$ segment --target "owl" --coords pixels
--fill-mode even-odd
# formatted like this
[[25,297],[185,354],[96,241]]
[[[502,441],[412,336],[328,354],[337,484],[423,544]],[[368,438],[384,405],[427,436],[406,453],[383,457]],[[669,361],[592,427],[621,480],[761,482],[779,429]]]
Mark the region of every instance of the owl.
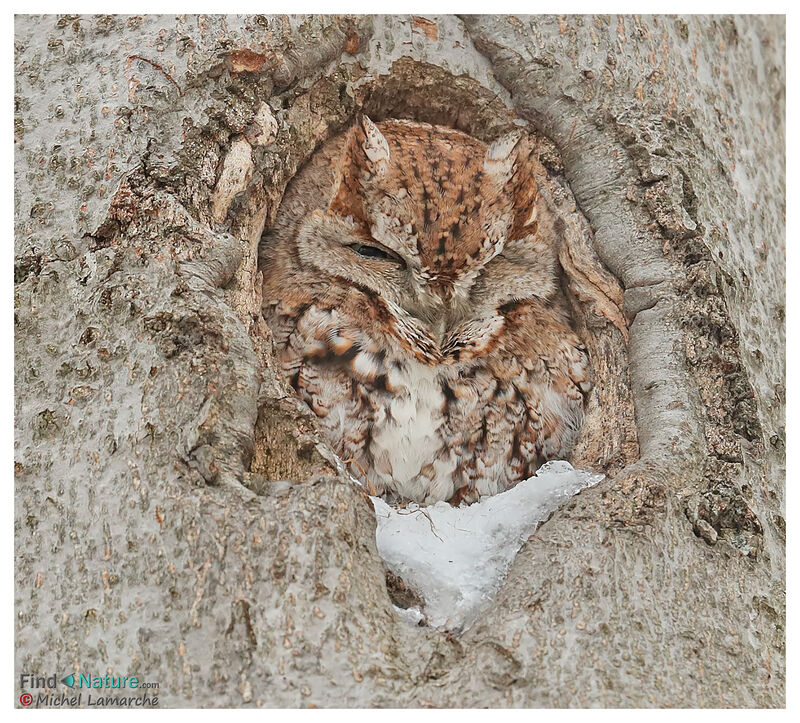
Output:
[[300,172],[287,192],[274,227],[262,242],[263,313],[272,331],[281,373],[318,417],[325,435],[355,476],[375,492],[393,500],[468,502],[503,491],[533,474],[545,460],[566,458],[580,433],[585,397],[591,388],[587,351],[573,331],[560,282],[557,256],[563,228],[540,195],[535,176],[542,173],[531,139],[520,131],[510,133],[487,145],[464,133],[444,127],[403,120],[372,121],[364,115],[306,173]]

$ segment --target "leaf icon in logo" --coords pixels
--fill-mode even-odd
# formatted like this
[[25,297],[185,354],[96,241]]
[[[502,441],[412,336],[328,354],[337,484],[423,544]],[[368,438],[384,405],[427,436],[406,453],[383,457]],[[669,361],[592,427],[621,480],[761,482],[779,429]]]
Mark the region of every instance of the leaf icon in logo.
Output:
[[71,673],[70,675],[62,679],[61,678],[61,682],[70,687],[74,687],[74,682],[75,682],[73,673],[72,675]]

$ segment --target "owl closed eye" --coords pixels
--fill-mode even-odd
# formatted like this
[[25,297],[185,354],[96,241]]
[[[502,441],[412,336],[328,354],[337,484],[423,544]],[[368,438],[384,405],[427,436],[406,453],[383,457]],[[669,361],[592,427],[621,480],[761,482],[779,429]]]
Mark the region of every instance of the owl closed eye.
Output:
[[470,499],[504,490],[533,473],[546,460],[568,456],[582,422],[584,396],[590,387],[587,355],[571,328],[558,284],[558,224],[541,222],[548,216],[536,184],[532,143],[518,130],[487,145],[456,130],[409,121],[387,120],[376,124],[364,116],[332,148],[327,201],[320,204],[320,181],[304,184],[302,171],[280,209],[296,215],[296,223],[279,223],[264,247],[264,315],[272,328],[283,374],[316,414],[332,446],[372,490],[422,502]]

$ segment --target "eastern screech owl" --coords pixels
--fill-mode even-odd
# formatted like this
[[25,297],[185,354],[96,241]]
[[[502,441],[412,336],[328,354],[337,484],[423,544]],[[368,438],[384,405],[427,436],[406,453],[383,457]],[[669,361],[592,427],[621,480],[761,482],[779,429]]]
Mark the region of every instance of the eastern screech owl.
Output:
[[504,490],[531,475],[546,460],[566,457],[575,443],[582,420],[584,396],[591,388],[586,351],[570,326],[557,271],[559,221],[549,210],[534,181],[535,169],[541,172],[530,139],[514,131],[487,146],[462,132],[417,122],[388,120],[376,124],[362,116],[327,159],[328,194],[324,182],[309,180],[300,194],[288,190],[275,227],[262,246],[263,312],[272,330],[283,375],[317,415],[331,444],[353,472],[376,492],[421,502],[472,500]]

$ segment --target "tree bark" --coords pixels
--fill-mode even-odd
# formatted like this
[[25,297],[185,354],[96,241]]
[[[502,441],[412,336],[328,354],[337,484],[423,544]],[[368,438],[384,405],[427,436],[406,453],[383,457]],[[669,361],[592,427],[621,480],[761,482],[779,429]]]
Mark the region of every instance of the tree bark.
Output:
[[[157,683],[161,706],[639,706],[780,707],[785,701],[784,422],[784,20],[778,17],[442,16],[16,16],[16,125],[15,397],[16,672],[134,675]],[[594,302],[582,306],[598,359],[608,349],[606,379],[623,378],[633,405],[616,452],[585,446],[612,474],[553,515],[523,547],[488,614],[461,636],[407,625],[394,612],[375,545],[373,507],[318,434],[313,416],[284,387],[274,371],[269,333],[260,314],[258,247],[290,179],[323,141],[347,127],[357,111],[449,124],[486,139],[521,121],[554,147],[551,169],[587,225],[576,237],[602,270],[625,333],[613,331]],[[580,258],[563,257],[578,296],[601,278],[580,271]]]

